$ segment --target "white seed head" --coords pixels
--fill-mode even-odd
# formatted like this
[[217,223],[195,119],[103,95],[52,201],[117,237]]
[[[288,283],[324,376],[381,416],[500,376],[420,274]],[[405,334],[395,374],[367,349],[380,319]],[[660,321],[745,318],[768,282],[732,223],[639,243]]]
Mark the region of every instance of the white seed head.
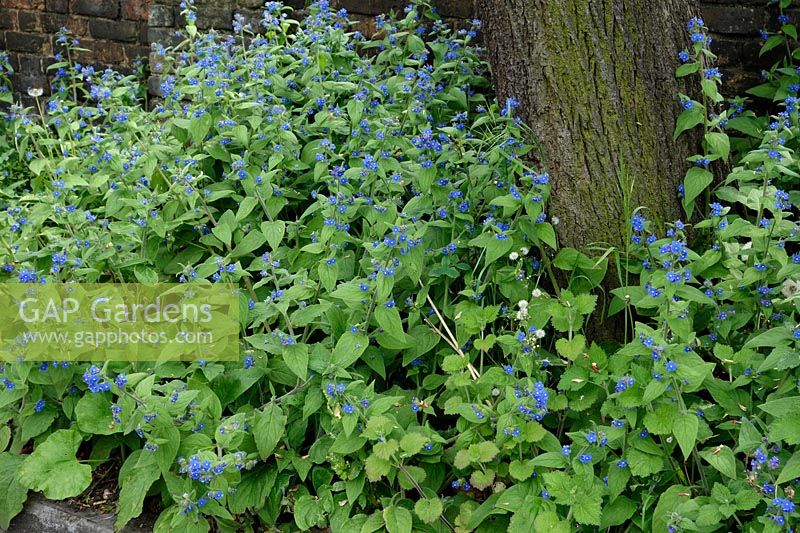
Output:
[[539,288],[535,288],[532,293],[532,295],[534,298],[538,298],[542,296],[542,292]]
[[512,252],[509,254],[509,258],[511,261],[515,261],[519,259],[519,254],[516,252]]
[[38,97],[43,95],[43,89],[41,88],[28,88],[27,90],[27,94],[32,97]]
[[552,225],[557,225],[560,221],[560,219],[556,216],[551,217]]
[[785,298],[789,298],[799,293],[800,291],[800,282],[790,279],[785,279],[782,285],[781,292]]
[[525,309],[528,307],[529,303],[528,301],[523,299],[518,302],[517,305],[521,310],[524,309]]
[[529,248],[525,247],[521,247],[523,248],[520,248],[520,254],[524,256],[528,255],[529,251]]
[[539,339],[540,339],[544,338],[546,334],[544,330],[542,329],[538,329],[535,334],[535,336]]

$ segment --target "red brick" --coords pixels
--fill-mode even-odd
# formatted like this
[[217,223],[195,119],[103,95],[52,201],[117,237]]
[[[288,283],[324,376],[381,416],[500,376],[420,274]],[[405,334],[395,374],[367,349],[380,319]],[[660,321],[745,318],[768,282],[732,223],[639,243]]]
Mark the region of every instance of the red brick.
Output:
[[45,36],[38,34],[7,31],[5,34],[6,49],[13,51],[17,51],[33,53],[40,53],[45,52],[47,40]]
[[80,37],[88,35],[88,23],[89,19],[87,18],[75,16],[73,15],[68,17],[66,25],[67,29],[75,36]]
[[727,34],[753,35],[767,24],[768,20],[768,14],[767,10],[760,8],[729,6],[704,6],[702,10],[702,15],[708,28],[715,32]]
[[40,18],[40,11],[25,11],[19,11],[17,15],[19,30],[25,32],[37,32],[41,31]]
[[89,50],[86,52],[78,52],[76,60],[82,63],[96,65],[106,65],[114,67],[118,67],[124,65],[126,61],[124,45],[118,42],[103,40],[87,40],[81,42],[81,47]]
[[29,10],[43,10],[45,4],[44,0],[0,0],[0,8],[24,9]]
[[67,13],[69,10],[69,0],[46,0],[46,12]]
[[89,18],[89,31],[92,37],[102,39],[131,42],[135,41],[138,35],[138,29],[135,22],[127,21],[118,21],[95,18]]
[[134,61],[138,59],[147,59],[150,51],[149,47],[145,46],[137,45],[125,45],[124,49],[126,60],[127,65],[133,65]]
[[75,4],[75,11],[80,14],[99,17],[115,19],[119,13],[119,0],[77,0]]
[[137,21],[147,21],[149,16],[150,0],[122,0],[122,15],[125,19]]
[[3,11],[2,16],[0,16],[0,29],[5,30],[18,30],[18,19],[16,10],[9,9]]
[[16,71],[28,75],[43,74],[42,63],[42,58],[36,55],[22,54],[15,54],[10,54],[12,59],[12,65]]
[[41,18],[42,30],[46,33],[57,33],[61,27],[67,27],[67,15],[56,13],[42,13]]

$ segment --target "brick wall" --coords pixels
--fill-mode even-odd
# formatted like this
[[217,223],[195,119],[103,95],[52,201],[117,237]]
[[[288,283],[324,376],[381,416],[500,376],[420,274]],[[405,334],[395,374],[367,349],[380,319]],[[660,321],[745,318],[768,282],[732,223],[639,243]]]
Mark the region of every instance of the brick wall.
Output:
[[78,53],[77,61],[88,64],[130,67],[136,58],[146,56],[149,50],[149,44],[147,32],[150,0],[0,0],[0,48],[8,51],[14,72],[12,82],[16,91],[25,92],[28,87],[40,87],[47,90],[49,84],[45,75],[47,67],[53,62],[53,51],[59,48],[55,43],[56,33],[64,26],[80,41],[80,47],[90,51]]
[[[136,57],[146,57],[152,42],[168,42],[174,35],[176,24],[180,24],[179,0],[0,0],[0,48],[8,51],[16,73],[12,79],[16,91],[23,93],[29,87],[49,87],[45,76],[46,68],[52,61],[56,33],[60,27],[67,27],[89,51],[81,54],[77,59],[85,64],[108,65],[124,69],[131,66]],[[758,72],[772,64],[774,57],[759,58],[759,28],[774,27],[775,11],[766,7],[767,0],[701,0],[701,11],[715,38],[714,50],[718,53],[720,66],[728,81],[728,92],[736,93],[758,81]],[[233,14],[238,12],[248,17],[257,17],[264,0],[198,0],[198,27],[230,30]],[[330,0],[333,5],[345,8],[369,30],[375,15],[392,9],[401,10],[407,0]],[[435,2],[444,18],[456,23],[472,17],[472,0],[440,0]],[[300,9],[306,0],[284,0],[288,4]],[[800,8],[790,14],[800,23]]]
[[[741,94],[744,89],[751,87],[759,82],[761,70],[769,68],[783,53],[783,49],[759,58],[759,53],[762,42],[759,35],[759,29],[775,30],[777,26],[776,18],[778,13],[776,7],[768,8],[766,0],[701,0],[701,12],[706,24],[713,33],[712,51],[718,55],[718,65],[724,75],[726,93]],[[800,8],[788,12],[795,23],[800,22]]]

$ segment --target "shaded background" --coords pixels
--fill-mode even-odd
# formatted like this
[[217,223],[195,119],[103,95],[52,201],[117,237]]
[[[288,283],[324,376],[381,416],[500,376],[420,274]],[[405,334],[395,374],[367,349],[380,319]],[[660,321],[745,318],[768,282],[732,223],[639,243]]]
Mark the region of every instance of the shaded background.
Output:
[[[0,0],[0,47],[9,53],[15,73],[12,78],[15,92],[22,95],[29,87],[41,87],[48,91],[46,68],[52,61],[56,31],[65,26],[80,40],[80,47],[90,49],[77,57],[80,63],[124,69],[131,68],[137,58],[147,59],[152,42],[170,42],[181,22],[179,0]],[[770,57],[758,58],[761,41],[758,29],[775,27],[775,11],[766,6],[766,0],[700,0],[701,12],[715,39],[712,49],[719,55],[719,65],[725,76],[725,90],[730,94],[739,94],[757,82],[760,70],[771,65]],[[264,0],[197,0],[198,27],[231,30],[233,13],[240,13],[249,18],[257,18]],[[347,9],[360,24],[362,33],[374,31],[374,15],[395,9],[400,10],[407,4],[406,0],[331,0],[332,5]],[[434,2],[444,18],[457,25],[473,16],[472,0],[439,0]],[[287,5],[302,9],[305,0],[284,0]],[[788,12],[795,23],[800,19],[800,9]],[[157,95],[158,85],[154,76],[150,84],[151,92]]]

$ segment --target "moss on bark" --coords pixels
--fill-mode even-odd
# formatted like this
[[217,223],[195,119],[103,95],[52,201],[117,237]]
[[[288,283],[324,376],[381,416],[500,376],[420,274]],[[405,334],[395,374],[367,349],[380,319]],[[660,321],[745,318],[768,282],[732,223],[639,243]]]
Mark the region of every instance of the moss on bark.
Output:
[[521,102],[520,112],[532,129],[543,149],[541,164],[551,173],[553,192],[550,214],[561,218],[557,230],[562,245],[585,247],[594,243],[619,246],[624,243],[628,221],[624,219],[623,197],[619,182],[622,167],[634,184],[631,206],[645,206],[651,218],[670,221],[681,217],[676,191],[686,167],[687,146],[672,142],[674,122],[680,110],[676,93],[684,89],[674,77],[678,51],[686,45],[685,22],[694,11],[690,0],[476,0],[479,16],[483,21],[485,39],[500,98],[513,96]]

